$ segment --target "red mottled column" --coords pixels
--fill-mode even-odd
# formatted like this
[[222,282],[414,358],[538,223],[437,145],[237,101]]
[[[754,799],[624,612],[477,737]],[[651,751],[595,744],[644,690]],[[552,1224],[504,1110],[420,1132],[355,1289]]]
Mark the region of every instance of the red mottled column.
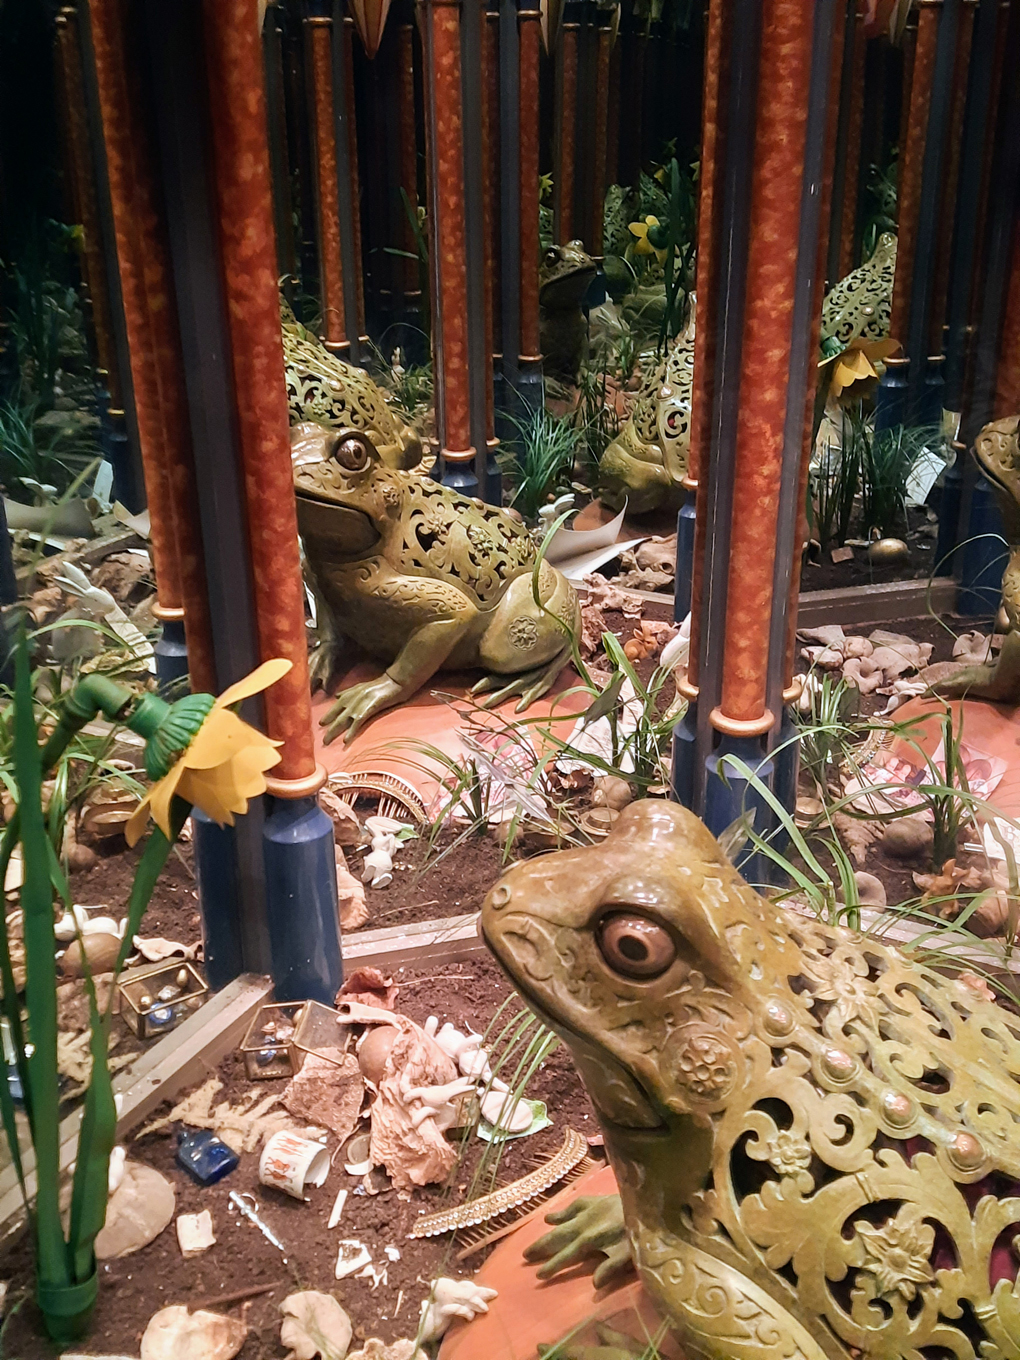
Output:
[[776,721],[766,703],[770,625],[774,608],[773,579],[794,300],[798,263],[798,238],[812,38],[812,0],[764,0],[759,69],[765,74],[759,93],[751,199],[750,234],[733,495],[728,588],[721,701],[710,717],[714,727],[733,736],[766,733]]
[[483,87],[487,104],[486,149],[488,244],[487,292],[492,339],[489,348],[494,351],[493,360],[502,360],[502,342],[496,340],[502,335],[501,242],[502,223],[501,204],[500,36],[499,31],[500,18],[498,0],[490,0],[486,13],[484,32],[485,58],[487,77]]
[[498,111],[499,70],[498,65],[498,30],[494,29],[482,0],[476,0],[482,7],[480,106],[481,127],[483,266],[485,417],[486,446],[491,456],[498,444],[495,434],[495,409],[493,356],[495,328],[495,280],[497,273],[493,220],[497,218],[496,201],[499,192],[498,171],[493,175],[491,167],[494,158],[498,167],[498,155],[495,150],[500,135]]
[[556,42],[556,167],[554,179],[555,203],[554,237],[557,242],[564,243],[574,238],[574,212],[579,32],[579,24],[573,20],[559,24]]
[[889,335],[903,344],[906,338],[913,280],[916,241],[919,219],[922,172],[930,105],[941,0],[921,0],[910,84],[909,114],[901,142],[898,207],[898,244]]
[[539,230],[539,129],[540,107],[539,71],[541,36],[540,26],[541,12],[536,8],[521,8],[518,12],[519,34],[519,200],[520,222],[520,322],[519,363],[526,367],[538,365],[541,360],[539,290],[540,235]]
[[421,296],[417,238],[409,214],[416,217],[418,204],[417,183],[417,143],[414,78],[414,30],[411,22],[401,22],[397,29],[397,44],[400,147],[400,183],[406,197],[407,206],[404,210],[403,239],[404,259],[402,263],[403,287],[405,306],[416,311],[420,308]]
[[431,226],[431,253],[436,305],[433,326],[436,378],[437,421],[443,459],[449,463],[470,463],[476,455],[471,438],[468,333],[466,234],[464,215],[464,174],[460,20],[459,0],[426,0],[422,17],[427,28],[426,99],[431,106],[432,134],[428,142],[433,218]]
[[[726,0],[712,0],[709,5],[704,69],[696,276],[696,313],[695,346],[688,470],[683,484],[691,494],[696,494],[707,464],[712,411],[718,276],[718,226],[721,207],[721,173],[725,154],[719,121],[720,83],[726,61]],[[682,689],[688,699],[697,699],[700,620],[706,540],[705,516],[701,513],[696,520],[693,560],[689,665]]]
[[840,230],[840,248],[836,278],[829,280],[831,286],[842,279],[855,267],[854,250],[857,217],[861,146],[863,132],[866,43],[864,14],[858,4],[855,19],[853,41],[853,54],[850,72],[849,110],[847,126],[847,138],[843,171],[843,191]]
[[77,221],[81,225],[83,273],[89,301],[98,365],[110,396],[110,404],[119,408],[122,400],[116,362],[109,302],[108,282],[100,235],[95,182],[86,113],[77,12],[72,5],[62,8],[56,22],[57,41],[65,93],[66,126],[69,156],[72,168]]
[[282,742],[282,761],[267,782],[274,796],[297,798],[313,793],[325,779],[314,760],[304,615],[304,595],[299,554],[276,268],[263,72],[257,20],[257,0],[203,0],[223,274],[230,334],[260,653],[263,660],[281,656],[293,662],[291,671],[265,693],[267,734]]
[[607,181],[608,133],[611,82],[610,78],[613,32],[610,16],[602,10],[597,34],[595,112],[593,133],[594,151],[592,209],[589,248],[593,255],[601,256],[603,252],[604,217]]
[[306,18],[306,59],[310,79],[316,198],[318,225],[319,268],[323,322],[323,341],[327,348],[337,353],[348,354],[350,345],[346,330],[344,288],[338,196],[337,155],[334,114],[332,58],[332,18],[312,14]]
[[999,419],[1020,412],[1020,218],[1014,227],[1009,275],[1000,343],[994,402],[994,418]]
[[348,14],[344,20],[342,37],[345,74],[345,96],[348,137],[349,187],[355,269],[354,285],[359,340],[364,343],[368,338],[366,334],[360,188],[353,50],[354,21]]
[[168,257],[153,174],[152,153],[139,112],[138,92],[129,73],[124,29],[126,11],[121,0],[90,0],[90,22],[135,410],[151,528],[150,536],[157,587],[156,617],[165,622],[184,621],[192,686],[198,691],[216,689],[203,560],[198,528],[193,456],[187,419],[183,369]]

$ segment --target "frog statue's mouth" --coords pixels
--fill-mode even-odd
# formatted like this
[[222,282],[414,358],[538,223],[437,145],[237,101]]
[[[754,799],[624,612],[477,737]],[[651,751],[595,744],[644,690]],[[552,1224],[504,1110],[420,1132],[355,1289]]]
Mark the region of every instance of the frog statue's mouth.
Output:
[[543,1024],[557,1034],[570,1049],[579,1073],[603,1125],[631,1136],[669,1133],[665,1113],[634,1075],[593,1037],[579,1033],[569,1022],[563,1007],[556,1005],[554,973],[542,956],[536,934],[542,934],[539,924],[525,913],[514,913],[500,920],[496,928],[492,930],[483,910],[480,933],[505,974]]

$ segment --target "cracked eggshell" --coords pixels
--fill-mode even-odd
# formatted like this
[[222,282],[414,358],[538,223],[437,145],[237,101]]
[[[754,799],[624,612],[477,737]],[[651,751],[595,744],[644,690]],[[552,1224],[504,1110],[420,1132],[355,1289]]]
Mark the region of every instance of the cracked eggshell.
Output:
[[287,1360],[345,1360],[353,1335],[352,1323],[348,1315],[334,1297],[321,1291],[305,1290],[287,1296],[279,1307],[283,1316],[280,1339],[282,1345],[288,1348]]
[[248,1331],[247,1325],[236,1318],[204,1310],[191,1314],[185,1305],[174,1305],[158,1311],[150,1320],[141,1341],[140,1360],[232,1360],[244,1344]]

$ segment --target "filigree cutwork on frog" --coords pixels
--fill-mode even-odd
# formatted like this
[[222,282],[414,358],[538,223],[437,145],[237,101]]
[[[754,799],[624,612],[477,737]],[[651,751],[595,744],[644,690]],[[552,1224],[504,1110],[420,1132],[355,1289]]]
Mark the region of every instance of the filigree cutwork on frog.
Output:
[[766,1143],[767,1160],[772,1168],[781,1176],[792,1176],[807,1170],[811,1163],[812,1153],[808,1142],[787,1130],[780,1130],[775,1137]]
[[842,946],[830,955],[806,955],[802,971],[811,983],[811,996],[815,1002],[830,1002],[840,1029],[857,1020],[874,1029],[884,1007],[869,977],[869,966],[858,950]]
[[822,312],[821,341],[833,340],[845,347],[852,339],[881,340],[889,336],[897,245],[897,237],[891,233],[884,233],[879,239],[871,257],[834,286],[824,299]]
[[932,1284],[936,1276],[928,1261],[934,1244],[934,1229],[923,1221],[922,1212],[918,1206],[906,1204],[899,1209],[895,1217],[878,1226],[862,1222],[856,1225],[857,1240],[860,1247],[860,1276],[870,1276],[874,1281],[878,1297],[885,1298],[897,1293],[908,1301],[913,1300],[921,1287]]

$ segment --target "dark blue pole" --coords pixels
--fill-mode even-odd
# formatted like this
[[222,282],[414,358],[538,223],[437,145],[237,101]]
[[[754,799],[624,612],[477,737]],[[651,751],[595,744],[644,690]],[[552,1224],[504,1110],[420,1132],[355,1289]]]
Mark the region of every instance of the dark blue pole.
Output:
[[343,980],[343,971],[338,914],[334,830],[331,818],[320,808],[314,796],[295,799],[269,798],[263,837],[266,885],[266,905],[272,961],[271,968],[277,1001],[315,1000],[331,1006]]

